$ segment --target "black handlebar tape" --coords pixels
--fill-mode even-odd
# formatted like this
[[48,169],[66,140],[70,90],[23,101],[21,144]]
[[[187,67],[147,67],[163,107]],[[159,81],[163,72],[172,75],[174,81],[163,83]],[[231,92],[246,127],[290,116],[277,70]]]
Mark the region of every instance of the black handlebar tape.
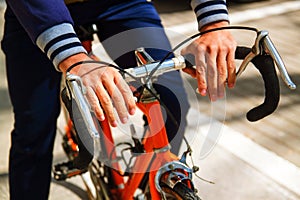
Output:
[[[247,115],[246,115],[248,120],[252,122],[259,120],[273,113],[276,109],[278,105],[280,97],[280,90],[279,83],[274,64],[273,59],[268,55],[258,55],[251,61],[258,70],[260,73],[264,81],[265,89],[265,97],[264,102],[260,105],[248,111]],[[238,59],[243,59],[250,53],[251,49],[247,47],[237,47],[236,53],[235,54],[235,58]]]
[[[275,69],[274,63],[272,58],[268,55],[258,55],[251,61],[254,65],[259,71],[264,81],[265,89],[265,97],[264,102],[260,105],[252,109],[248,112],[246,116],[249,121],[253,122],[261,119],[269,115],[275,111],[277,107],[279,102],[280,90],[278,78]],[[237,47],[235,54],[235,59],[238,59],[242,60],[251,52],[251,48],[245,47]],[[186,68],[192,68],[195,64],[195,58],[193,54],[184,55],[186,62]]]
[[[94,156],[90,153],[91,149],[88,150],[85,145],[88,145],[89,147],[93,147],[93,139],[88,132],[88,130],[85,124],[78,108],[78,106],[74,99],[70,100],[67,94],[66,88],[64,88],[61,93],[61,97],[70,115],[72,121],[74,125],[74,128],[76,132],[76,137],[78,145],[79,153],[78,151],[78,156],[75,157],[73,161],[74,167],[78,169],[84,169],[88,167],[88,166],[91,162]],[[77,134],[80,133],[80,135]]]

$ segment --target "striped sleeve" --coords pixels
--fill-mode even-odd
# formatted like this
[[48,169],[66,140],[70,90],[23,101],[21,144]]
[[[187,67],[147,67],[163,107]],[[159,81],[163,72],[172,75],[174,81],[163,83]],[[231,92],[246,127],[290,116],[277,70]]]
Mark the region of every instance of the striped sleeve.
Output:
[[86,53],[85,49],[83,47],[80,42],[80,41],[76,35],[72,25],[69,23],[61,23],[63,24],[56,25],[48,29],[40,34],[37,38],[36,43],[40,49],[44,52],[53,63],[57,71],[58,70],[59,71],[58,67],[59,63],[68,57],[75,54],[80,53]]
[[229,21],[228,14],[228,12],[226,4],[226,0],[192,0],[191,2],[191,6],[194,11],[196,15],[199,26],[199,30],[204,26],[211,23],[218,21]]

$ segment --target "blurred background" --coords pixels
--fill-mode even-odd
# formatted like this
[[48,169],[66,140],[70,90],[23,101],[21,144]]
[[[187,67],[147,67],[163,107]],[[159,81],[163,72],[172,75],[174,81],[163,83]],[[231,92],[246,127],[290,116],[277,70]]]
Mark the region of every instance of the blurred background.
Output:
[[[200,168],[200,175],[216,182],[215,186],[196,179],[199,195],[206,199],[238,199],[249,200],[300,199],[300,107],[300,94],[299,87],[293,91],[289,90],[280,79],[281,97],[278,109],[271,115],[257,122],[248,122],[245,115],[249,110],[263,101],[264,90],[262,81],[254,67],[249,66],[238,80],[235,88],[227,91],[226,97],[220,104],[212,104],[207,97],[201,97],[193,92],[196,88],[195,81],[183,74],[187,85],[192,89],[189,95],[191,96],[192,111],[189,115],[190,125],[187,135],[195,135],[193,121],[198,115],[216,118],[222,126],[222,133],[214,150],[204,158],[199,158],[195,151],[195,159]],[[294,82],[298,85],[300,84],[300,42],[299,38],[300,26],[300,1],[286,0],[229,0],[228,5],[232,25],[239,25],[255,27],[262,30],[268,30],[271,38],[279,51]],[[0,200],[9,199],[7,174],[8,170],[8,156],[10,140],[10,132],[13,126],[13,117],[12,110],[7,89],[5,63],[3,54],[0,50]],[[183,39],[197,32],[197,26],[194,13],[190,9],[187,1],[179,0],[154,0],[153,3],[161,14],[162,20],[170,37],[172,44],[176,44]],[[84,188],[79,176],[64,182],[52,182],[50,199],[87,199]],[[255,38],[255,34],[242,31],[232,31],[239,45],[251,46]],[[54,163],[66,160],[60,145],[60,138],[58,136],[54,153]],[[3,13],[6,3],[0,0],[0,35],[3,31]],[[199,130],[205,132],[207,124],[203,123]],[[191,145],[197,145],[197,138],[190,136],[194,140]],[[57,126],[62,127],[64,123],[60,121]]]

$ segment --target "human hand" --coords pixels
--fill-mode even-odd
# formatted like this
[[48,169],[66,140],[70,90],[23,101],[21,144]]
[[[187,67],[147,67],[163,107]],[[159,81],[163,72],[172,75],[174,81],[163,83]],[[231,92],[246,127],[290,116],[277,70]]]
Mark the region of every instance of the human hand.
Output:
[[[215,101],[219,98],[223,98],[224,96],[226,83],[229,88],[233,88],[235,83],[236,76],[235,75],[235,65],[234,58],[236,46],[236,42],[230,32],[225,30],[221,30],[204,34],[198,38],[192,43],[181,51],[181,55],[192,54],[195,56],[195,60],[196,70],[186,69],[182,70],[189,74],[193,77],[197,79],[198,89],[199,93],[204,96],[208,93],[209,97],[211,101]],[[201,32],[207,30],[219,27],[227,26],[229,22],[222,21],[206,26],[201,29]]]
[[[111,67],[105,66],[99,66],[99,64],[92,64],[83,64],[76,67],[71,70],[70,73],[80,76],[86,89],[87,93],[86,95],[88,100],[98,119],[101,121],[105,120],[105,113],[111,126],[115,127],[117,126],[116,117],[114,113],[114,107],[116,110],[119,118],[122,123],[126,123],[128,119],[128,114],[133,115],[135,112],[135,102],[131,91],[128,85],[117,70]],[[65,73],[68,67],[75,63],[79,61],[88,60],[93,60],[85,54],[77,54],[68,58],[62,62],[59,66],[63,73]]]

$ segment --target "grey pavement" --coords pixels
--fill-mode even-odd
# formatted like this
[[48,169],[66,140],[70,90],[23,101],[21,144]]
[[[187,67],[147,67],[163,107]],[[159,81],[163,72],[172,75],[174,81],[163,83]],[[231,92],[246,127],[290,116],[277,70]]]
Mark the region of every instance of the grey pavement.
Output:
[[[258,122],[252,123],[246,121],[245,114],[248,110],[262,101],[263,88],[255,70],[249,68],[238,81],[235,89],[228,91],[225,101],[218,104],[211,104],[206,98],[194,95],[195,84],[192,80],[186,77],[186,86],[192,88],[189,94],[193,108],[188,115],[189,123],[187,135],[194,150],[193,159],[200,168],[199,176],[214,181],[215,184],[206,183],[196,178],[195,181],[200,195],[204,199],[217,200],[281,200],[300,199],[300,183],[296,178],[300,177],[300,155],[299,114],[300,110],[299,89],[290,92],[281,82],[281,99],[278,110],[272,115]],[[284,60],[296,83],[300,83],[299,69],[300,45],[299,35],[300,23],[300,8],[285,8],[282,3],[296,2],[298,1],[285,1],[272,0],[246,4],[230,4],[230,12],[239,25],[253,26],[263,29],[267,29]],[[0,53],[0,192],[0,200],[8,199],[8,187],[7,174],[9,143],[9,133],[13,126],[13,120],[12,109],[9,101],[6,81],[3,54]],[[84,186],[79,176],[64,182],[52,181],[51,190],[49,199],[87,199]],[[176,31],[179,25],[190,24],[194,19],[194,14],[182,5],[170,8],[166,7],[160,7],[163,23],[169,28]],[[199,146],[212,126],[220,128],[221,134],[217,144],[211,153],[206,156],[200,155]],[[265,11],[267,14],[267,8],[278,5],[287,10],[280,13],[272,12],[261,19],[249,16],[250,21],[241,21],[239,16],[234,14],[256,9],[253,13]],[[66,160],[60,145],[60,138],[58,133],[56,140],[54,155],[54,163]],[[239,43],[248,45],[252,42],[253,36],[240,32],[233,32]],[[196,31],[195,27],[179,37],[170,34],[172,43],[176,43],[186,35],[190,35]],[[58,127],[63,128],[63,121],[60,117]],[[213,121],[209,116],[219,118],[220,121]],[[2,20],[0,20],[0,29],[2,30]],[[216,109],[222,112],[212,112]]]

